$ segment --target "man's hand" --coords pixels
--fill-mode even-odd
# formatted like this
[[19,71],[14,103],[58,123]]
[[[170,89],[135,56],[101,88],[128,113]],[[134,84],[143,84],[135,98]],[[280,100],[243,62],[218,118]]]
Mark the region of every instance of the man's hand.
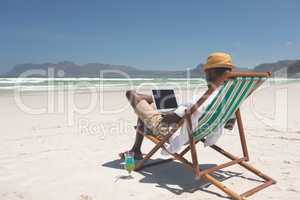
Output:
[[162,117],[162,122],[167,124],[171,124],[176,123],[182,118],[180,117],[172,111],[169,112],[166,112],[162,113],[163,119]]

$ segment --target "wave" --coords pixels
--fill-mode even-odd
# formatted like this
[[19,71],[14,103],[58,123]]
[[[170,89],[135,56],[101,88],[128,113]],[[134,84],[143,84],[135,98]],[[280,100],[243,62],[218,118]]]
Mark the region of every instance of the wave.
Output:
[[102,79],[98,78],[88,78],[82,77],[80,78],[0,78],[0,90],[11,90],[34,91],[48,91],[53,90],[76,89],[86,89],[95,88],[114,89],[112,88],[120,89],[139,88],[143,87],[147,88],[152,87],[159,87],[157,88],[167,87],[176,88],[185,87],[188,85],[202,85],[203,80],[199,79],[182,79],[179,81],[176,79],[164,79],[142,78],[123,79],[121,78],[106,78]]
[[[167,87],[174,88],[195,87],[206,87],[206,81],[201,78],[193,78],[189,79],[185,78],[163,78],[159,79],[149,78],[133,78],[129,79],[119,78],[93,78],[81,77],[79,78],[0,78],[0,90],[30,90],[35,91],[46,90],[56,90],[69,88],[122,88],[126,89],[128,88],[155,87],[160,87],[158,88]],[[298,81],[300,81],[299,79],[272,78],[271,78],[267,81],[270,83],[288,83]]]

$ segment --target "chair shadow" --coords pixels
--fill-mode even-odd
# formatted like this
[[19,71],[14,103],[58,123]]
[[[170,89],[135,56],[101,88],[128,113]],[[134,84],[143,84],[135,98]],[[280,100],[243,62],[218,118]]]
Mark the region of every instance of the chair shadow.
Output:
[[[144,176],[139,182],[144,183],[148,183],[157,184],[156,187],[162,188],[168,190],[174,194],[179,195],[183,193],[193,193],[198,190],[213,194],[219,197],[228,199],[228,197],[215,192],[209,190],[208,187],[212,184],[203,178],[199,180],[195,180],[194,174],[191,170],[187,170],[181,163],[173,161],[159,165],[149,167],[141,170],[135,173],[139,173]],[[229,171],[218,170],[218,171],[209,174],[219,181],[224,181],[230,178],[237,177],[242,177],[240,173]],[[122,169],[121,163],[124,162],[119,159],[102,164],[102,166],[112,168],[118,169]],[[200,164],[199,167],[203,170],[216,166],[215,164]],[[162,159],[154,159],[158,161]],[[154,161],[150,160],[150,163]]]

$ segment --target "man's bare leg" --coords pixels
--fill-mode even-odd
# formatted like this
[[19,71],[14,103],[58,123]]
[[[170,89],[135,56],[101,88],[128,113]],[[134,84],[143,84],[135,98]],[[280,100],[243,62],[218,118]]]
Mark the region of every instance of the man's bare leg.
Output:
[[148,95],[135,92],[137,91],[130,90],[126,92],[126,96],[128,100],[134,109],[135,107],[136,109],[136,106],[140,101],[145,100],[150,104],[153,103],[153,99],[151,95]]
[[144,136],[143,134],[139,133],[139,131],[143,132],[145,127],[143,121],[139,119],[138,118],[136,130],[136,135],[134,144],[132,148],[131,147],[131,151],[133,151],[135,153],[136,157],[141,157],[142,159],[142,155],[141,148],[143,142]]
[[[145,127],[143,121],[139,119],[138,118],[137,123],[136,130],[135,141],[132,147],[129,151],[134,153],[134,157],[137,159],[142,159],[143,156],[141,150],[142,142],[143,144],[144,135],[138,132],[143,132]],[[121,153],[118,155],[122,158],[124,158],[124,152],[122,153]]]
[[[132,147],[129,151],[132,152],[134,152],[136,160],[137,159],[142,159],[142,155],[141,148],[143,141],[144,137],[145,136],[138,132],[144,132],[145,130],[145,126],[142,120],[138,118],[137,122],[136,131],[135,141]],[[149,103],[151,104],[153,101],[152,96],[150,95],[146,95],[137,93],[134,91],[127,91],[126,94],[126,96],[132,106],[133,107],[135,108],[138,103],[143,100],[145,100]],[[119,155],[123,158],[124,157],[124,153],[120,153]]]

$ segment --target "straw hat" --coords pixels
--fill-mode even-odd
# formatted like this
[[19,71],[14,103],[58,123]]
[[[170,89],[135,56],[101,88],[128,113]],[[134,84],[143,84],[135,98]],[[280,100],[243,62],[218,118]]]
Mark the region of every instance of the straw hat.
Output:
[[235,66],[232,62],[231,56],[229,54],[221,52],[217,52],[210,54],[207,59],[207,63],[203,65],[203,70],[205,71],[209,69],[220,68],[227,68],[231,69]]

